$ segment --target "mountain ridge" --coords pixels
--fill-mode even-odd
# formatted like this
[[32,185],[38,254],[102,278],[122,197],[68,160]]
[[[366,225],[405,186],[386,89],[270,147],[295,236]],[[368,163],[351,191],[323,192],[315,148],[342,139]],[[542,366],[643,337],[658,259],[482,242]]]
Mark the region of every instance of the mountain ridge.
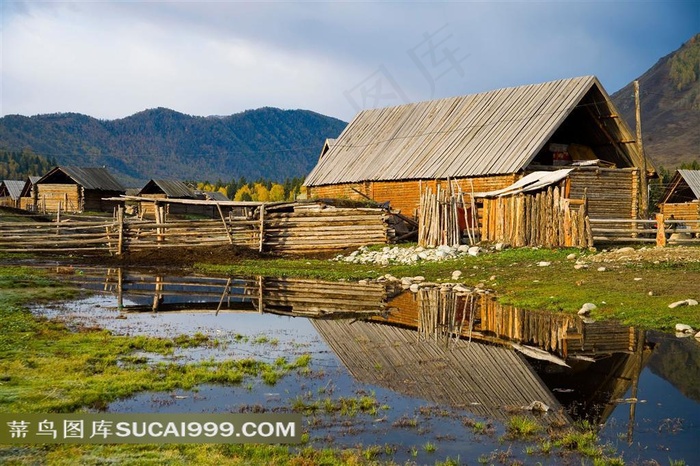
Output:
[[282,179],[306,175],[315,164],[325,139],[337,136],[348,123],[308,110],[284,110],[272,107],[265,107],[225,116],[207,117],[189,115],[163,107],[156,107],[114,120],[103,120],[78,113],[55,113],[30,116],[10,115],[0,118],[0,148],[8,150],[28,149],[53,159],[62,165],[106,166],[133,185],[151,178],[174,178],[198,180],[226,180],[243,176],[250,178]]
[[[676,168],[682,164],[700,160],[700,33],[684,43],[681,47],[658,60],[653,66],[639,77],[643,140],[645,152],[655,164],[669,168]],[[633,81],[611,95],[612,101],[633,130],[635,126],[635,106]]]

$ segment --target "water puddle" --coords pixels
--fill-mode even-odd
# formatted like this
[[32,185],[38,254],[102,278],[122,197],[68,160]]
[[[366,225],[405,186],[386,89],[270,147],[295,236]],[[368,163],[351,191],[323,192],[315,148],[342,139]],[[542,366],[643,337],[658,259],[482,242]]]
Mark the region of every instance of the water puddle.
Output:
[[[72,270],[65,277],[96,293],[88,298],[34,309],[37,313],[76,325],[98,326],[120,334],[172,337],[200,333],[218,341],[217,345],[177,350],[169,359],[180,362],[253,358],[272,362],[280,356],[291,360],[306,353],[311,355],[310,373],[288,375],[272,387],[256,379],[237,386],[203,385],[196,390],[167,393],[144,393],[110,404],[109,412],[255,412],[289,410],[292,406],[316,406],[316,411],[307,415],[312,444],[321,446],[388,445],[384,454],[396,461],[434,462],[437,458],[477,458],[503,448],[498,439],[508,418],[516,414],[531,416],[544,425],[566,426],[584,420],[599,426],[602,439],[612,444],[628,463],[682,459],[693,465],[699,458],[694,439],[700,438],[700,345],[695,341],[623,326],[614,322],[596,322],[574,316],[528,311],[500,305],[490,294],[460,293],[440,287],[420,289],[416,294],[377,283],[360,284],[274,278],[223,278],[88,267]],[[377,399],[376,412],[339,417],[327,413],[321,408],[327,400],[357,399],[366,396]],[[537,457],[544,464],[557,464],[557,458]],[[514,458],[528,458],[524,451],[510,451]],[[437,453],[430,453],[427,444],[435,445]]]

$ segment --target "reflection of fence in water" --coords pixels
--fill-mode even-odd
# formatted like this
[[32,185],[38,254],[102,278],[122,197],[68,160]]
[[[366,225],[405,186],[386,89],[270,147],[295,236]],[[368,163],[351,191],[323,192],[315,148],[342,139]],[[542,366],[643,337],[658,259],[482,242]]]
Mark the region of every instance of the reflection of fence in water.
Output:
[[[458,340],[466,333],[471,337],[475,311],[478,301],[478,294],[472,294],[464,295],[438,288],[425,288],[419,290],[417,294],[418,306],[418,334],[420,339],[430,339],[443,342],[447,345],[452,341]],[[464,327],[467,322],[468,330]]]
[[[314,280],[258,277],[248,278],[189,276],[178,276],[161,273],[150,274],[113,268],[109,269],[82,269],[79,274],[66,275],[76,282],[91,289],[114,293],[117,297],[118,307],[128,311],[156,311],[201,310],[265,312],[283,315],[314,317],[357,317],[380,314],[386,311],[387,289],[379,283],[362,285],[356,283],[324,282]],[[125,298],[135,303],[124,305]]]

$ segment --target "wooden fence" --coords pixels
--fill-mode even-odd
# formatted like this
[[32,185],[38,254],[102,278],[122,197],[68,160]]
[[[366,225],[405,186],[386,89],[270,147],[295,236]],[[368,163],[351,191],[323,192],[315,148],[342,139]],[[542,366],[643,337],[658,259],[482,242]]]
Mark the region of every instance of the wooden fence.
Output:
[[593,239],[596,244],[619,243],[631,243],[654,244],[659,246],[687,244],[694,245],[700,245],[700,220],[679,220],[657,213],[654,220],[631,219],[590,219]]
[[51,251],[69,253],[108,253],[118,255],[130,251],[147,249],[231,245],[242,246],[258,250],[282,253],[302,253],[339,250],[371,244],[393,242],[394,231],[387,221],[390,214],[382,209],[374,208],[323,208],[304,206],[288,211],[272,211],[267,213],[264,205],[257,210],[257,218],[229,218],[194,220],[167,220],[162,206],[156,209],[156,220],[144,220],[125,217],[123,209],[118,209],[113,218],[95,218],[57,217],[52,221],[0,222],[0,249],[9,252],[19,252],[30,251],[41,252]]

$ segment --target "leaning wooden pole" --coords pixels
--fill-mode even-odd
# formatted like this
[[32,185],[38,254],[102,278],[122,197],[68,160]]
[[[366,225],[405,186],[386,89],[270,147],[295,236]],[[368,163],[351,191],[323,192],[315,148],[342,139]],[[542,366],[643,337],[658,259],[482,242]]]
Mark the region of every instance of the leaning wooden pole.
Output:
[[646,218],[648,213],[648,200],[647,173],[646,158],[644,153],[641,124],[641,109],[639,85],[639,81],[635,79],[634,83],[635,105],[636,129],[636,138],[638,150],[642,160],[642,171],[640,175],[640,185],[641,191],[640,195],[641,203],[641,213],[644,219]]

